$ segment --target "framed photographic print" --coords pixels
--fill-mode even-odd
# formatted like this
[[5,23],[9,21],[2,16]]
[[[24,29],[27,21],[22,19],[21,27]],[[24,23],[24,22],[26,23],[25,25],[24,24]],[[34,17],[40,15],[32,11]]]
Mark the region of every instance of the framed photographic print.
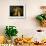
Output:
[[25,18],[25,6],[21,5],[11,5],[10,8],[10,14],[9,12],[10,16],[9,14],[10,18]]

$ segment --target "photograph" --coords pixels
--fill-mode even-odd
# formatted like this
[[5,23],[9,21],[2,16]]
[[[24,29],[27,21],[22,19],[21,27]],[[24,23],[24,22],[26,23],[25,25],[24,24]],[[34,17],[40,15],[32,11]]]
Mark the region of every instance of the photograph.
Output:
[[19,17],[24,16],[23,13],[24,9],[23,6],[10,6],[10,16]]

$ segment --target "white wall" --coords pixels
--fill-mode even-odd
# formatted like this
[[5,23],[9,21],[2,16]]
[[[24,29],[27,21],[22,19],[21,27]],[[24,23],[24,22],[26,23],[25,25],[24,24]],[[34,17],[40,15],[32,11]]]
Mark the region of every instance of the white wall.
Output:
[[[40,27],[36,21],[35,17],[36,15],[41,13],[40,8],[40,6],[45,5],[46,5],[46,0],[0,0],[0,32],[1,34],[4,33],[4,29],[6,25],[15,25],[17,27],[18,31],[19,31],[18,36],[21,36],[23,34],[25,36],[31,36],[31,34],[36,33],[36,29],[42,29],[46,30],[45,28]],[[22,5],[26,6],[26,18],[22,19],[9,19],[9,6],[12,5]]]

